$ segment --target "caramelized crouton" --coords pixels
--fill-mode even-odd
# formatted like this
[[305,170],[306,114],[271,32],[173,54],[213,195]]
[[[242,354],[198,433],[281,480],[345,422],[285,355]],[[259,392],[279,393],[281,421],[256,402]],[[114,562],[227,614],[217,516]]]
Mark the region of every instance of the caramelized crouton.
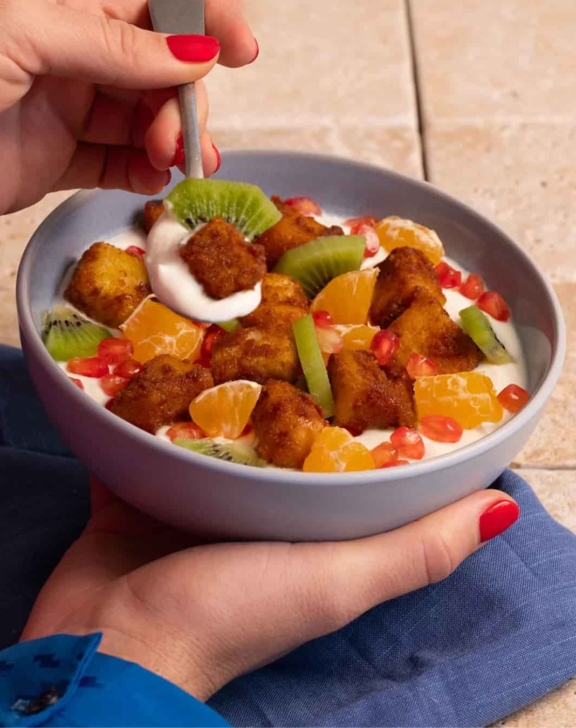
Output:
[[283,216],[280,221],[257,238],[257,242],[265,248],[267,265],[269,269],[273,268],[285,252],[323,236],[337,236],[345,234],[339,226],[327,227],[318,222],[314,218],[300,214],[294,207],[284,204],[279,197],[273,195],[271,199]]
[[265,254],[262,246],[245,242],[242,234],[232,225],[219,218],[214,218],[191,237],[189,241],[180,249],[180,255],[187,265],[191,273],[203,287],[207,295],[214,299],[222,299],[241,291],[252,289],[261,281],[266,272]]
[[148,432],[155,433],[160,427],[182,420],[189,419],[188,409],[191,402],[198,394],[214,385],[211,373],[202,366],[178,359],[169,355],[160,355],[145,363],[141,372],[131,380],[127,387],[116,396],[110,407],[111,411],[123,419]]
[[165,210],[163,202],[160,200],[155,200],[153,201],[149,201],[145,203],[144,212],[144,230],[148,234],[153,226]]
[[440,374],[453,373],[473,370],[485,357],[473,341],[451,318],[438,301],[425,295],[420,295],[402,315],[393,322],[389,329],[399,337],[400,341],[398,350],[392,360],[386,367],[387,371],[397,373],[405,367],[411,354],[416,353],[434,360],[438,366]]
[[445,301],[435,270],[432,264],[421,251],[408,247],[394,249],[378,267],[380,271],[376,284],[370,312],[371,321],[382,328],[386,328],[409,307],[417,294],[424,291],[443,305]]
[[343,351],[330,357],[328,368],[335,404],[334,424],[347,428],[354,432],[361,432],[367,429],[383,429],[404,426],[413,427],[416,422],[412,385],[406,374],[395,378],[388,376],[379,366],[372,353],[364,351]]
[[257,442],[256,449],[260,457],[278,467],[300,469],[311,450],[314,441],[326,424],[321,412],[311,396],[286,382],[270,380],[264,385],[257,404],[252,414],[252,421]]
[[133,255],[112,245],[103,242],[99,242],[92,245],[82,256],[76,267],[72,278],[65,292],[65,298],[78,309],[96,321],[107,326],[118,328],[134,311],[138,306],[151,292],[146,269],[143,261],[139,256]]
[[222,335],[212,344],[210,368],[217,384],[232,380],[245,379],[264,384],[269,378],[292,382],[296,381],[299,371],[299,362],[295,344],[291,332],[264,330],[256,328],[242,329]]
[[248,315],[242,318],[241,322],[244,327],[251,327],[283,329],[291,329],[292,323],[308,313],[309,303],[300,284],[289,276],[273,273],[267,273],[262,282],[262,300],[258,308]]

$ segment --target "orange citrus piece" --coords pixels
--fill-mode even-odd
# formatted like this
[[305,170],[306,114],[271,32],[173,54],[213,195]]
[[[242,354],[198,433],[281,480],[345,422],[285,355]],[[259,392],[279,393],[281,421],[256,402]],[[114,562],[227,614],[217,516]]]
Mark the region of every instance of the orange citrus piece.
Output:
[[487,422],[499,423],[503,416],[503,409],[490,378],[477,372],[465,372],[467,373],[449,374],[419,378],[414,383],[414,392],[419,420],[428,415],[439,415],[452,418],[458,422],[463,429],[471,429]]
[[333,319],[334,324],[341,325],[364,325],[367,321],[377,276],[379,271],[374,267],[359,271],[353,271],[334,278],[321,290],[313,301],[311,307],[311,311],[327,311]]
[[347,327],[346,330],[341,329],[340,332],[342,336],[343,346],[343,350],[351,351],[360,350],[369,351],[373,338],[380,329],[362,325],[358,326]]
[[303,468],[304,472],[346,472],[370,470],[375,469],[375,463],[369,450],[362,444],[355,441],[348,431],[342,428],[334,427],[326,427],[315,440],[311,451],[304,463]]
[[132,342],[134,346],[133,358],[143,364],[157,355],[168,354],[183,359],[194,361],[198,358],[205,331],[193,322],[175,313],[161,303],[148,298],[142,304],[121,327],[124,336]]
[[243,380],[237,380],[222,384],[204,391],[193,400],[189,407],[189,411],[193,421],[210,437],[223,437],[231,439],[238,438],[244,430],[249,420],[261,392],[261,385],[251,381]]
[[443,246],[436,232],[412,221],[393,216],[384,219],[375,226],[382,247],[388,252],[400,247],[411,247],[420,250],[436,266],[444,256]]

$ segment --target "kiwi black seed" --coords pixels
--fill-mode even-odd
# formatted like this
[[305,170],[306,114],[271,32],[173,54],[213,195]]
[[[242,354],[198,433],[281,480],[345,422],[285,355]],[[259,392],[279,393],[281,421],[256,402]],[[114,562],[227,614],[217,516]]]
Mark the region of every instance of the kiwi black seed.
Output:
[[209,438],[196,440],[181,438],[174,439],[174,444],[197,453],[228,462],[258,467],[263,467],[267,464],[263,460],[259,458],[252,447],[248,445],[237,443],[233,444],[221,443]]
[[86,319],[67,306],[58,305],[44,316],[42,337],[47,350],[56,361],[67,361],[75,357],[91,357],[97,353],[99,343],[103,340],[112,336],[110,330]]
[[177,185],[166,197],[166,202],[180,221],[194,229],[198,224],[208,222],[218,216],[233,225],[250,240],[264,232],[278,222],[283,217],[276,207],[257,186],[245,183],[240,183],[221,180],[209,180],[187,179]]
[[281,258],[275,268],[274,272],[285,274],[298,281],[302,286],[307,296],[312,299],[331,279],[348,272],[360,269],[364,256],[366,241],[363,236],[334,236],[332,237],[322,237],[286,252]]

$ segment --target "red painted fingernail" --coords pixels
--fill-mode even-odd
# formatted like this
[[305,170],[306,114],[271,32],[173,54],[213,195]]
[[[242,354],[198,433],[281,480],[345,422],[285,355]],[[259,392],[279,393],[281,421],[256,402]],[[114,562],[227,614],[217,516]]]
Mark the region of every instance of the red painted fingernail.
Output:
[[257,59],[259,57],[260,51],[259,45],[257,40],[255,38],[256,48],[256,52],[253,58],[250,62],[250,64],[254,63]]
[[207,62],[213,59],[219,53],[220,47],[218,40],[210,36],[186,35],[173,35],[166,38],[169,49],[178,60],[186,62]]
[[216,146],[212,144],[214,152],[215,152],[217,159],[217,165],[214,171],[214,173],[218,172],[221,166],[221,156],[219,151]]
[[175,151],[172,166],[180,166],[184,164],[185,160],[185,155],[184,146],[183,135],[181,132],[178,137],[177,136]]
[[480,517],[479,523],[481,544],[501,534],[517,520],[520,514],[520,508],[515,502],[507,500],[501,500],[491,505]]

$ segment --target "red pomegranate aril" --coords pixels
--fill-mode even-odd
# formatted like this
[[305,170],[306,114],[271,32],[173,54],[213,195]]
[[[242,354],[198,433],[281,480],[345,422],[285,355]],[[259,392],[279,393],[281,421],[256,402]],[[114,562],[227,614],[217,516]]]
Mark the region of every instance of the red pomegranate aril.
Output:
[[516,413],[525,407],[530,399],[530,394],[524,389],[518,385],[514,384],[509,385],[498,394],[497,398],[504,409],[512,413]]
[[84,390],[84,386],[82,381],[76,378],[69,377],[70,381],[79,388],[79,389]]
[[470,273],[465,281],[460,287],[459,291],[462,295],[471,300],[477,300],[484,292],[484,284],[482,279],[478,274]]
[[129,339],[119,338],[108,338],[101,341],[98,347],[98,357],[108,365],[117,365],[129,360],[132,356],[134,352],[134,347],[132,343]]
[[326,311],[320,310],[321,311],[316,311],[312,314],[315,326],[318,328],[330,328],[333,324],[333,320],[330,314]]
[[368,225],[360,225],[351,229],[351,235],[357,235],[365,237],[366,241],[366,245],[364,254],[364,258],[370,258],[376,255],[380,249],[380,242],[377,234],[374,228]]
[[394,460],[396,461],[391,461],[383,465],[378,469],[381,469],[388,468],[401,466],[410,464],[409,463],[409,461],[405,460]]
[[139,257],[144,257],[145,255],[145,250],[137,246],[129,246],[126,250],[126,252],[130,253]]
[[388,330],[380,330],[374,337],[371,343],[371,350],[381,367],[387,364],[396,352],[399,346],[399,338],[392,332]]
[[98,357],[83,358],[77,357],[68,361],[67,366],[67,371],[73,374],[77,374],[83,376],[93,378],[100,378],[109,372],[108,366],[103,360]]
[[434,441],[448,443],[455,443],[459,442],[463,434],[463,429],[457,421],[450,417],[439,415],[428,415],[423,417],[420,422],[420,431],[426,437]]
[[121,391],[129,384],[129,380],[115,374],[105,374],[100,381],[100,385],[105,394],[112,397],[116,396]]
[[301,214],[307,216],[322,215],[322,208],[312,199],[307,197],[295,197],[285,200],[285,204],[294,208]]
[[352,230],[360,226],[365,225],[375,227],[377,221],[375,217],[369,216],[363,216],[365,217],[352,218],[347,220],[342,223],[343,226],[351,228],[351,234],[357,234],[352,232]]
[[207,437],[203,430],[196,424],[192,422],[182,422],[174,425],[168,430],[166,434],[169,439],[173,441],[179,438],[196,440],[199,439],[203,439]]
[[333,326],[315,326],[316,333],[321,351],[325,354],[337,354],[343,349],[343,337]]
[[452,267],[444,261],[443,261],[436,266],[436,271],[439,282],[442,288],[447,289],[451,289],[460,287],[462,283],[462,273]]
[[498,321],[505,322],[509,321],[510,317],[510,308],[501,295],[493,291],[488,291],[481,296],[476,303],[476,305],[479,309],[488,314]]
[[425,445],[420,435],[416,430],[406,427],[400,427],[393,432],[390,439],[392,446],[398,451],[398,456],[415,460],[420,460],[424,457],[425,451]]
[[143,367],[141,363],[133,359],[130,359],[124,362],[123,362],[117,366],[114,370],[114,374],[127,379],[131,379],[141,372]]
[[208,368],[210,364],[212,346],[216,340],[226,332],[219,326],[213,323],[207,330],[202,343],[199,363]]
[[438,374],[439,368],[435,361],[414,352],[409,358],[406,367],[408,374],[412,379],[429,376],[435,376]]
[[388,467],[397,462],[398,458],[398,453],[390,442],[383,442],[371,451],[374,462],[377,469]]

